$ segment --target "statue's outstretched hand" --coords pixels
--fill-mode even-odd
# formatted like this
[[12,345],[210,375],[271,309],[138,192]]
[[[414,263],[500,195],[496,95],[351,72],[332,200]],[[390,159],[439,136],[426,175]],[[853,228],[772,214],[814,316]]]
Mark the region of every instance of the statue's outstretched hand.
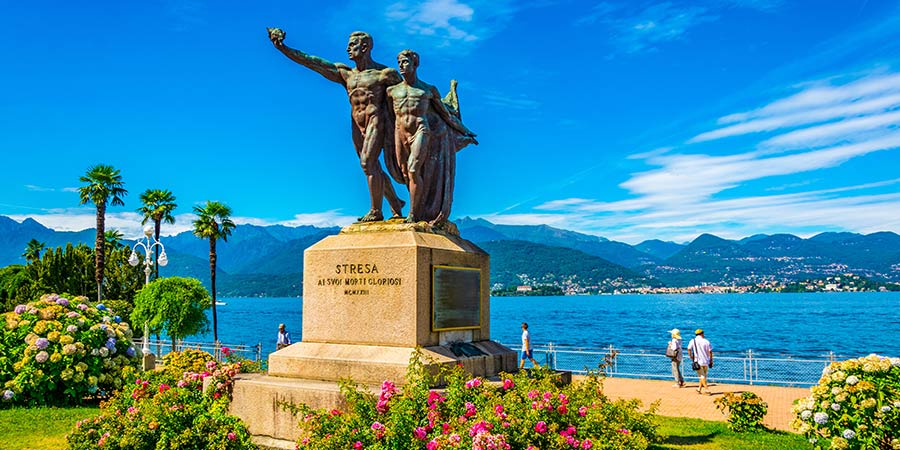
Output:
[[286,35],[284,31],[279,28],[267,28],[268,34],[270,40],[276,48],[282,48],[284,45],[283,41]]

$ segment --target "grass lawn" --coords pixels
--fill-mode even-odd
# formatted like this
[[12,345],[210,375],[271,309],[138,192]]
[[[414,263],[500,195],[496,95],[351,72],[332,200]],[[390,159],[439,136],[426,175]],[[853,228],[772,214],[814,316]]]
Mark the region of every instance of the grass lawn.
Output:
[[99,415],[99,408],[95,406],[89,407],[61,408],[20,408],[0,410],[0,449],[9,450],[58,450],[66,448],[65,436],[74,426],[76,422],[82,419]]
[[[697,450],[731,449],[740,450],[770,449],[785,450],[803,449],[809,450],[811,447],[802,436],[783,432],[734,433],[729,430],[725,423],[693,419],[658,416],[659,432],[664,438],[663,443],[651,447],[651,450],[674,450],[678,449]],[[78,420],[99,415],[98,407],[79,407],[75,408],[20,408],[0,411],[0,450],[60,450],[66,447],[65,436]]]
[[672,450],[677,449],[704,450],[725,449],[744,450],[767,449],[790,450],[801,449],[808,450],[812,447],[803,436],[779,431],[740,433],[736,433],[729,430],[726,423],[693,419],[657,416],[658,430],[664,441],[660,444],[651,446],[650,450]]

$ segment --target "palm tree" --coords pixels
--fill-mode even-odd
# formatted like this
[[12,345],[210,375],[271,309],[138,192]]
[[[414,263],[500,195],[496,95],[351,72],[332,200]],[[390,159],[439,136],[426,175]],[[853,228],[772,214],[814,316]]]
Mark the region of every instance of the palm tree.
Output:
[[108,246],[110,250],[116,250],[123,247],[122,240],[124,239],[124,235],[121,231],[113,229],[105,231],[104,236],[106,246]]
[[230,208],[222,203],[214,201],[207,201],[205,206],[194,206],[193,211],[198,217],[193,223],[194,228],[193,232],[196,237],[203,239],[209,239],[210,249],[209,255],[211,280],[212,310],[214,340],[218,343],[216,305],[216,266],[217,262],[216,245],[218,238],[227,242],[227,238],[232,232],[235,226],[229,217],[232,212]]
[[[142,225],[145,225],[149,220],[153,221],[155,228],[155,240],[159,241],[161,229],[161,222],[164,221],[169,224],[175,224],[175,219],[171,212],[178,206],[175,202],[176,198],[169,190],[152,189],[148,189],[139,196],[143,206],[136,211],[143,215]],[[158,260],[159,256],[158,252],[154,252],[154,278],[158,278],[159,265]]]
[[40,242],[33,238],[27,243],[25,251],[21,256],[25,258],[28,263],[32,263],[36,262],[40,260],[41,254],[46,247],[44,242]]
[[123,182],[119,170],[107,165],[99,164],[89,168],[86,174],[79,179],[86,184],[79,188],[80,204],[93,203],[96,208],[95,274],[95,278],[97,285],[97,297],[98,301],[102,300],[102,284],[104,275],[105,259],[105,215],[108,204],[124,206],[123,197],[128,193],[123,187]]

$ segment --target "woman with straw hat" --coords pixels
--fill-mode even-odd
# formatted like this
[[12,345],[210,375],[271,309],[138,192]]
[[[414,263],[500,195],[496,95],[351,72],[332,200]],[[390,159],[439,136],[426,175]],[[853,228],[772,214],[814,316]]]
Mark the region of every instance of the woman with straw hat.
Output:
[[681,368],[683,359],[682,340],[679,330],[676,328],[669,331],[671,337],[666,350],[666,356],[671,359],[672,373],[676,383],[673,387],[680,388],[684,386],[684,380]]

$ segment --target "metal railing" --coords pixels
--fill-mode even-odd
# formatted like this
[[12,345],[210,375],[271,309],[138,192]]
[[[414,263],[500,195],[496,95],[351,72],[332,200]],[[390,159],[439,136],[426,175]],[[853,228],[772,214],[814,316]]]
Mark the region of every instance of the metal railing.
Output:
[[[631,378],[672,379],[671,359],[658,352],[618,349],[612,346],[604,348],[590,348],[568,347],[550,343],[533,347],[536,360],[555,370],[564,370],[583,375],[589,371],[601,371],[607,376]],[[715,353],[714,366],[709,372],[709,381],[739,384],[751,384],[797,386],[807,387],[817,384],[824,368],[837,359],[847,359],[830,353],[821,357],[805,358],[787,356],[767,357],[759,355],[751,350],[740,353]],[[685,379],[694,381],[699,379],[691,368],[691,362],[686,353],[680,368]],[[522,346],[507,346],[520,352]]]
[[171,340],[149,340],[150,349],[155,355],[160,364],[165,355],[174,351],[182,351],[189,349],[201,350],[210,353],[218,360],[222,360],[225,356],[222,351],[223,348],[227,348],[232,352],[244,358],[252,360],[258,363],[262,360],[262,347],[261,342],[255,345],[237,344],[233,345],[229,344],[204,342],[193,342],[176,340],[174,350],[173,349]]

